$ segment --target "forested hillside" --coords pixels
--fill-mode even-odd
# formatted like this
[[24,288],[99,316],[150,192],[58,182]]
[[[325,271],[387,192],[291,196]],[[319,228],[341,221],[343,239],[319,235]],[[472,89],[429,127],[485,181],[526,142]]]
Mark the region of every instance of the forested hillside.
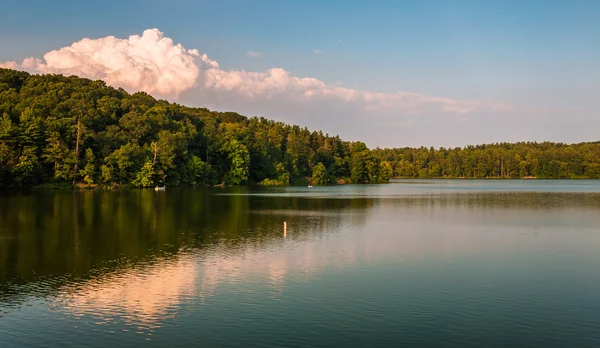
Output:
[[549,178],[600,178],[600,143],[570,145],[547,143],[500,144],[451,149],[406,148],[369,150],[364,143],[343,141],[338,137],[261,118],[248,118],[232,112],[216,112],[201,108],[192,108],[156,99],[144,93],[130,94],[123,90],[110,87],[103,82],[59,75],[36,75],[0,68],[0,187],[19,187],[46,184],[67,184],[82,183],[105,186],[124,185],[139,187],[149,187],[162,183],[169,185],[191,184],[210,185],[223,183],[232,185],[261,183],[266,185],[323,184],[340,182],[369,183],[385,182],[391,177],[491,177],[514,178],[529,176]]
[[146,187],[162,183],[169,185],[190,184],[237,184],[260,183],[272,185],[305,184],[310,180],[317,184],[333,183],[341,179],[358,183],[387,181],[392,174],[390,163],[380,161],[363,143],[344,142],[340,138],[302,128],[260,118],[247,118],[236,113],[210,111],[204,108],[191,108],[154,98],[144,93],[129,94],[123,90],[106,86],[105,82],[58,75],[32,75],[14,70],[0,69],[0,186],[26,186],[51,183],[55,184],[79,182],[108,186],[116,184]]
[[521,178],[528,177],[562,179],[600,179],[600,142],[575,144],[520,142],[515,144],[503,143],[486,145],[468,146],[463,148],[441,149],[426,148],[376,149],[373,153],[377,159],[390,161],[394,169],[394,176],[410,178]]

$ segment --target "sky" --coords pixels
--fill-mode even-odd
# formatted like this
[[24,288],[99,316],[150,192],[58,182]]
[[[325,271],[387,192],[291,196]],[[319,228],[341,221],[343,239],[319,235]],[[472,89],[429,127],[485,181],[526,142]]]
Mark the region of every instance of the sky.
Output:
[[0,66],[40,73],[58,73],[105,80],[108,84],[134,92],[140,90],[170,101],[222,111],[235,111],[248,116],[261,116],[339,135],[344,139],[364,141],[370,147],[438,146],[450,147],[492,142],[541,141],[579,142],[600,140],[600,1],[560,1],[467,1],[354,1],[350,0],[310,1],[136,1],[12,1],[2,0],[3,19],[0,23]]

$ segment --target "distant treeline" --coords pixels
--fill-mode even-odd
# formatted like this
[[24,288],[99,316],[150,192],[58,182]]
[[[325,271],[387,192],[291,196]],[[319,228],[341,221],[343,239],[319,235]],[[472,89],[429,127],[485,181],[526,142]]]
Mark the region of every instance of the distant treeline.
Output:
[[545,142],[541,143],[529,142],[503,143],[487,145],[469,146],[462,148],[445,149],[423,148],[377,149],[373,151],[376,158],[388,161],[393,165],[395,177],[412,178],[525,178],[530,177],[560,179],[600,179],[600,142],[574,144],[570,145],[559,143]]
[[217,112],[202,108],[192,108],[154,98],[143,92],[133,94],[107,86],[104,82],[59,75],[36,75],[0,68],[0,187],[17,187],[41,185],[71,185],[77,183],[106,186],[123,185],[148,188],[157,184],[175,185],[254,184],[272,185],[387,182],[391,177],[492,177],[515,178],[527,176],[550,178],[600,178],[600,143],[570,145],[547,143],[502,144],[450,149],[368,149],[364,143],[343,141],[338,137],[261,118],[248,118],[233,112]]

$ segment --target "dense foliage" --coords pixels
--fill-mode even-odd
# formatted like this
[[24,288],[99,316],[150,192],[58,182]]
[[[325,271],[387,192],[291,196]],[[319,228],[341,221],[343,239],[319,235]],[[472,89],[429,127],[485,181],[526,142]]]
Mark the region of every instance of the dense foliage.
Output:
[[59,75],[36,75],[0,68],[0,187],[83,183],[107,186],[118,185],[149,187],[161,183],[169,185],[190,184],[240,184],[259,183],[264,185],[323,184],[339,182],[372,183],[386,182],[390,177],[492,177],[515,178],[527,176],[554,178],[600,178],[600,142],[571,145],[548,143],[501,144],[451,149],[369,149],[362,142],[346,142],[337,137],[261,118],[248,118],[232,112],[216,112],[201,108],[192,108],[154,98],[142,92],[133,94],[107,86],[104,82]]
[[248,118],[232,112],[216,112],[201,108],[191,108],[154,98],[144,93],[129,94],[125,91],[107,86],[104,82],[59,75],[36,75],[0,68],[0,186],[27,186],[43,184],[70,184],[77,183],[147,187],[162,183],[169,185],[190,184],[237,184],[259,183],[270,185],[305,184],[313,181],[319,185],[341,181],[363,183],[386,182],[391,175],[391,165],[378,159],[363,143],[344,142],[340,138],[261,118]]
[[574,144],[570,145],[559,143],[545,142],[541,143],[527,142],[514,143],[516,144],[504,143],[487,145],[469,146],[462,148],[447,149],[443,148],[438,149],[428,148],[376,149],[373,154],[381,160],[386,160],[393,165],[395,177],[419,178],[524,178],[528,177],[562,179],[600,179],[600,142]]

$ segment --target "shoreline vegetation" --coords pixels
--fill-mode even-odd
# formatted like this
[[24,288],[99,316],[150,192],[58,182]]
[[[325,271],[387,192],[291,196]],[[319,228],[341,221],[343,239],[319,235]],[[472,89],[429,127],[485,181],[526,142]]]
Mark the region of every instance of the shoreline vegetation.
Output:
[[[121,185],[114,183],[109,186],[98,184],[87,184],[80,181],[75,184],[67,183],[47,183],[28,187],[29,189],[38,190],[74,189],[85,190],[92,190],[101,189],[105,190],[120,189],[131,189],[146,188],[153,189],[153,186],[144,187],[128,185]],[[507,181],[530,180],[597,180],[599,179],[579,178],[538,178],[531,175],[526,177],[509,178],[495,177],[487,177],[483,178],[479,177],[472,178],[462,177],[439,177],[429,178],[407,177],[391,177],[388,181],[380,183],[390,183],[390,180],[476,180],[494,180]],[[297,185],[286,184],[276,181],[263,182],[243,185],[228,185],[224,183],[210,185],[206,184],[201,185],[187,184],[184,186],[191,187],[207,187],[221,188],[237,186],[260,186],[265,187],[288,186],[295,186],[304,187],[305,185],[295,184]],[[354,184],[351,182],[346,182],[343,180],[339,180],[333,183],[321,184],[315,184],[319,186],[333,186]],[[310,182],[309,185],[316,185]],[[177,187],[183,186],[179,184]]]
[[156,99],[142,92],[132,94],[107,86],[104,82],[64,75],[36,75],[9,69],[0,69],[0,188],[92,188],[176,186],[214,186],[259,185],[265,186],[385,183],[391,178],[500,179],[600,179],[600,142],[569,144],[546,142],[501,143],[453,148],[421,148],[370,149],[362,142],[345,141],[336,136],[258,117],[249,118],[234,112],[218,112],[199,107],[194,108]]

